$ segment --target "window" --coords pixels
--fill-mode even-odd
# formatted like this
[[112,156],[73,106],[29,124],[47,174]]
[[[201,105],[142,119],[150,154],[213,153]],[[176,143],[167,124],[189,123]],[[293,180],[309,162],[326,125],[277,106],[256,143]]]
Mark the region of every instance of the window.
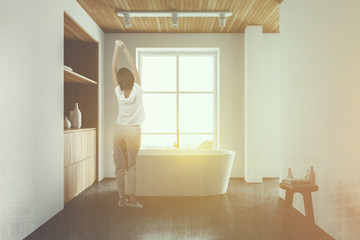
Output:
[[217,148],[217,75],[218,49],[150,49],[142,48],[137,50],[137,57],[139,73],[141,78],[143,90],[143,98],[146,117],[142,127],[142,144],[141,148],[170,149],[175,148],[175,142],[181,149],[192,149]]

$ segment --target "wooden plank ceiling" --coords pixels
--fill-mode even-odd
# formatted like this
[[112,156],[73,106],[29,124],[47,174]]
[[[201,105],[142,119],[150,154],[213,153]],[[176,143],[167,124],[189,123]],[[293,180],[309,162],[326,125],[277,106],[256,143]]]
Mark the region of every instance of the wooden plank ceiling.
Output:
[[[263,33],[279,33],[279,7],[282,0],[94,0],[76,0],[78,2],[105,33],[120,33],[124,32],[145,33],[243,33],[246,25],[263,25]],[[120,10],[129,11],[232,11],[233,15],[227,18],[226,28],[219,28],[219,18],[179,18],[179,23],[178,28],[171,28],[171,18],[131,18],[132,27],[126,30],[122,17],[117,17],[116,12]]]

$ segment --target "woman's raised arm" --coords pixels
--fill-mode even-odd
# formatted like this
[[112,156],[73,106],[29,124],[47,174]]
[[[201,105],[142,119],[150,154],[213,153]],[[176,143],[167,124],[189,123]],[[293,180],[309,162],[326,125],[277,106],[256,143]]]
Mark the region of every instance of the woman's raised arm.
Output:
[[135,62],[133,58],[126,47],[124,43],[122,41],[123,47],[123,49],[122,47],[124,53],[127,58],[129,65],[130,63],[132,74],[133,72],[134,80],[134,81],[140,85],[141,87],[141,84],[139,74],[137,69],[136,66]]
[[115,40],[115,45],[113,57],[112,62],[112,77],[114,84],[115,88],[118,84],[119,86],[117,79],[117,64],[119,52],[119,48],[121,47],[122,42],[117,40],[116,42]]

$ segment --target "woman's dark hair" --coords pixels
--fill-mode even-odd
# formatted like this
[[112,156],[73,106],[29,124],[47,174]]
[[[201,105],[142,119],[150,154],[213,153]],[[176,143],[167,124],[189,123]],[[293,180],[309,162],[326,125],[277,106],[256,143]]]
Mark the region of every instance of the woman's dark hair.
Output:
[[118,84],[119,84],[122,91],[131,90],[134,84],[134,77],[132,73],[129,69],[124,67],[124,68],[119,69],[117,73],[117,78]]

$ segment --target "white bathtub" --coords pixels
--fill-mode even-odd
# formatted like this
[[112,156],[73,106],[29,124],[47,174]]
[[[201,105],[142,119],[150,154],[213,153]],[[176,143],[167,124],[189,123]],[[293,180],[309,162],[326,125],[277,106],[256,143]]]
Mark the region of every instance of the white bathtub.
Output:
[[230,175],[234,160],[235,152],[224,150],[140,150],[136,167],[136,196],[206,196],[224,194],[227,190]]

